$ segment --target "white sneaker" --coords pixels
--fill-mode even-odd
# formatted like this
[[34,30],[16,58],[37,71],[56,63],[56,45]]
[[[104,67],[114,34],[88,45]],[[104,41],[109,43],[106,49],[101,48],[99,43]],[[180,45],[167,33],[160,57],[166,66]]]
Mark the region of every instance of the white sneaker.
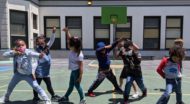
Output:
[[0,103],[10,102],[9,101],[9,99],[7,98],[4,97],[6,96],[2,96],[0,99]]
[[139,93],[137,92],[131,96],[133,97],[131,98],[138,98],[139,97]]
[[46,100],[45,103],[46,104],[51,104],[51,101],[50,100]]
[[86,100],[84,99],[83,99],[78,103],[81,104],[86,104]]

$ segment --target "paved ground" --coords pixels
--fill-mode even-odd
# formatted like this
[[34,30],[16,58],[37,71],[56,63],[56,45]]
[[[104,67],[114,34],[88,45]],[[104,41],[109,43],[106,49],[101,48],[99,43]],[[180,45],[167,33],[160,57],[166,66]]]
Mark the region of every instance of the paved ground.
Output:
[[[165,87],[165,81],[155,72],[156,68],[160,61],[161,60],[151,60],[147,61],[142,61],[142,65],[144,80],[145,84],[148,89],[148,95],[146,98],[140,99],[133,99],[131,100],[132,104],[155,104],[163,92],[163,90]],[[68,65],[67,59],[54,59],[52,64],[51,71],[51,77],[53,85],[53,87],[57,95],[63,96],[65,93],[68,87],[69,81],[70,71],[67,69]],[[110,82],[106,79],[95,91],[97,95],[97,96],[93,98],[87,97],[86,96],[87,104],[120,104],[122,101],[122,95],[113,93],[112,91],[113,87]],[[32,91],[28,84],[26,82],[22,81],[16,87],[12,94],[10,100],[13,101],[8,104],[32,104],[31,100],[33,96]],[[84,63],[84,73],[82,83],[83,88],[85,92],[86,93],[89,87],[92,83],[95,78],[96,78],[97,70],[97,61],[95,60],[85,60]],[[0,96],[2,96],[5,92],[7,88],[7,86],[11,78],[13,73],[12,68],[12,62],[10,61],[0,61]],[[183,82],[182,86],[183,92],[183,97],[184,101],[186,104],[190,104],[190,89],[189,91],[190,85],[190,69],[189,71],[190,65],[190,61],[184,61],[183,66],[184,64],[183,77]],[[118,80],[121,70],[122,66],[122,62],[117,60],[116,61],[112,61],[112,66],[115,74],[116,74]],[[74,90],[70,97],[70,103],[72,104],[72,103],[76,104],[79,102],[79,98],[78,94],[76,90]],[[175,104],[176,100],[175,99],[175,94],[172,94],[169,104]],[[46,87],[43,82],[41,86],[45,89],[47,88]],[[131,90],[131,95],[133,92],[133,90]],[[53,104],[59,104],[55,102],[54,102]]]

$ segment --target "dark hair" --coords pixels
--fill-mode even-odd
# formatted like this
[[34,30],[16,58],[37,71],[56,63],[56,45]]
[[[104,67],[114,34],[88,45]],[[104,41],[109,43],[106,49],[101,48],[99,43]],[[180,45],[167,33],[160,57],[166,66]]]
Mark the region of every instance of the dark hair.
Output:
[[15,42],[15,46],[17,46],[18,42],[23,41],[26,45],[25,41],[21,39],[16,39],[18,40],[15,40],[14,44]]
[[127,39],[127,40],[124,41],[124,48],[128,50],[130,45],[131,47],[133,44],[133,42]]
[[170,57],[176,56],[180,58],[180,60],[183,60],[184,56],[184,50],[181,48],[176,47],[172,47],[171,49],[170,47],[169,54]]
[[77,37],[71,37],[69,42],[69,46],[72,47],[73,47],[77,50],[76,51],[78,54],[79,55],[82,47],[81,40]]
[[36,39],[36,43],[38,46],[38,40],[43,39],[45,42],[45,37],[43,36],[38,36]]

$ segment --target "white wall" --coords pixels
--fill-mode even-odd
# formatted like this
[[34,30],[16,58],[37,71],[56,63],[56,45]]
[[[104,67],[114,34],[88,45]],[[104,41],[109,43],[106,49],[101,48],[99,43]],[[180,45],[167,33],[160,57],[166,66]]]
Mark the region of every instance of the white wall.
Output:
[[153,7],[149,6],[151,7],[128,7],[128,15],[132,16],[133,17],[132,21],[133,19],[133,32],[132,30],[133,36],[133,41],[137,43],[140,47],[141,49],[143,46],[143,20],[144,16],[161,16],[161,30],[160,39],[161,39],[160,43],[160,47],[161,49],[165,49],[165,38],[166,20],[166,16],[184,16],[183,34],[183,38],[185,42],[184,46],[187,48],[190,48],[190,41],[188,41],[188,37],[189,39],[190,37],[188,34],[190,33],[189,27],[190,25],[190,21],[188,19],[190,16],[190,7],[179,7],[181,6],[175,7],[163,7],[159,6],[157,7]]
[[[39,19],[39,7],[35,5],[28,1],[20,0],[8,0],[8,14],[10,14],[9,11],[10,13],[9,9],[10,10],[26,11],[28,14],[27,13],[28,17],[28,38],[29,48],[33,48],[33,33],[38,33],[39,35],[39,24],[38,22],[38,27],[37,31],[36,29],[33,29],[33,19],[32,15],[33,13],[37,15]],[[8,15],[8,27],[10,27],[10,15]],[[10,28],[8,28],[8,37],[9,35],[8,39],[9,38],[8,40],[10,40]],[[10,47],[10,42],[8,42],[9,44],[9,49]]]
[[[94,35],[93,37],[93,17],[96,16],[100,16],[101,14],[101,8],[99,7],[67,7],[40,7],[40,33],[44,34],[44,16],[60,16],[61,21],[60,26],[61,24],[61,29],[65,27],[65,17],[68,16],[82,16],[82,30],[83,48],[88,49],[93,49],[93,43],[94,45],[93,39]],[[62,30],[61,32],[61,39],[62,43],[61,44],[61,48],[65,48],[66,46],[65,38],[65,34]]]
[[[144,16],[160,16],[161,18],[161,26],[160,43],[160,47],[161,49],[165,49],[165,36],[166,16],[184,16],[183,35],[183,39],[184,37],[185,45],[184,43],[185,48],[190,48],[190,41],[187,40],[190,38],[189,34],[190,32],[189,26],[190,28],[190,19],[189,21],[190,15],[190,7],[184,6],[175,6],[177,7],[172,6],[168,7],[164,6],[159,6],[155,7],[151,6],[145,7],[147,6],[134,7],[130,6],[129,8],[128,6],[128,16],[132,16],[132,40],[139,45],[142,50],[143,46],[143,28]],[[44,33],[44,23],[43,17],[46,16],[60,16],[61,20],[61,28],[64,28],[65,24],[65,16],[82,16],[82,23],[83,45],[85,49],[93,49],[94,44],[93,33],[93,17],[96,16],[101,16],[101,7],[40,7],[40,33]],[[61,39],[62,43],[61,44],[61,48],[65,48],[65,36],[64,32],[61,32]],[[111,24],[111,40],[112,43],[113,32],[112,31],[113,26]]]

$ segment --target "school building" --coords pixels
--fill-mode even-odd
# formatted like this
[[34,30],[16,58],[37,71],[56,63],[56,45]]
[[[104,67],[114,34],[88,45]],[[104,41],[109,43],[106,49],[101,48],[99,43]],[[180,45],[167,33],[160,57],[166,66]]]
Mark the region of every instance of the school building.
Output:
[[[184,41],[184,46],[187,50],[187,54],[189,55],[190,43],[190,0],[0,0],[0,48],[1,52],[12,47],[13,47],[15,40],[19,38],[25,40],[29,48],[33,48],[35,46],[34,41],[36,37],[42,34],[49,38],[51,34],[51,28],[56,25],[57,29],[56,34],[56,39],[54,44],[52,48],[52,52],[56,54],[59,58],[63,53],[67,52],[66,37],[65,33],[61,30],[65,27],[69,27],[72,35],[79,36],[82,40],[82,47],[85,55],[93,56],[95,51],[96,45],[97,42],[102,41],[106,42],[108,44],[113,43],[113,41],[120,37],[124,37],[130,39],[134,42],[139,46],[143,56],[148,56],[161,57],[166,55],[168,48],[172,46],[174,39],[178,38],[182,38]],[[117,24],[116,26],[112,24],[101,24],[101,8],[105,6],[126,6],[127,11],[127,15],[126,17],[128,21],[126,24]]]

